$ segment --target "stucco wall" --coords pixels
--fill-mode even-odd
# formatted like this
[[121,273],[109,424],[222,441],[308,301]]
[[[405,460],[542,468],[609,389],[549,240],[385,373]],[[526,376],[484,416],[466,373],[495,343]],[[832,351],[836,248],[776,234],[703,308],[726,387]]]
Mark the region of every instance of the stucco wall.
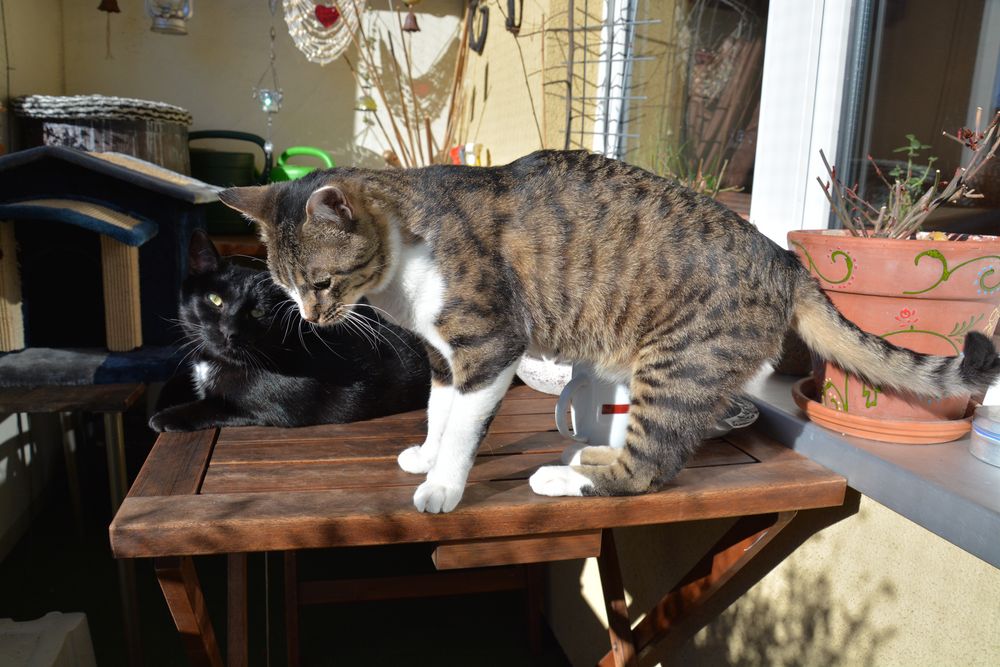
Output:
[[62,0],[33,0],[4,3],[11,96],[31,93],[57,95],[65,91],[64,51],[62,42],[63,28]]
[[[282,110],[275,116],[273,140],[277,153],[292,145],[308,145],[326,149],[339,165],[381,165],[382,140],[375,132],[364,134],[361,114],[355,111],[360,91],[343,57],[324,66],[309,62],[293,45],[280,10],[273,19],[262,0],[229,0],[197,3],[186,37],[151,33],[149,19],[139,2],[121,3],[122,13],[111,16],[111,59],[106,58],[106,16],[88,3],[62,2],[65,94],[103,94],[163,101],[189,109],[194,117],[193,129],[230,129],[265,135],[265,115],[250,94],[269,63],[269,30],[273,24],[276,31],[276,63],[284,100]],[[416,78],[438,65],[451,76],[462,4],[460,0],[424,0],[417,8],[421,31],[412,35]],[[229,144],[229,150],[257,150],[248,144]],[[373,0],[369,4],[383,10],[388,2]],[[355,64],[358,58],[349,47],[347,55]],[[268,72],[263,85],[270,88],[271,80]]]
[[[670,665],[942,665],[985,666],[1000,663],[1000,571],[873,501],[862,496],[859,512],[810,538],[718,618],[687,643]],[[704,522],[668,527],[616,531],[626,589],[634,612],[649,608],[696,559],[698,550],[707,548],[727,527],[729,522]],[[551,568],[549,621],[574,665],[591,665],[607,651],[606,618],[594,561],[557,564]]]

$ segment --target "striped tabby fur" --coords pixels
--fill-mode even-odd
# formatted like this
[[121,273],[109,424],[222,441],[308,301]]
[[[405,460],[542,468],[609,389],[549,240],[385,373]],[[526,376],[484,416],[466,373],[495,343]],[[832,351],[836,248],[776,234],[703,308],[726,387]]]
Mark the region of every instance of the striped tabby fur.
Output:
[[303,318],[322,324],[334,323],[363,295],[426,340],[434,368],[427,441],[400,454],[400,466],[412,472],[428,472],[413,501],[421,511],[449,511],[458,503],[477,448],[525,350],[593,364],[607,379],[629,379],[632,399],[627,441],[624,449],[585,448],[572,465],[543,467],[530,479],[534,491],[550,495],[632,495],[659,488],[676,476],[727,402],[764,362],[778,356],[785,331],[793,326],[812,349],[880,387],[932,397],[985,389],[999,373],[1000,363],[990,341],[980,333],[969,333],[963,358],[932,357],[906,351],[862,331],[840,316],[793,254],[777,246],[740,217],[710,199],[633,166],[585,152],[540,151],[498,168],[443,167],[380,171],[344,168],[314,173],[299,181],[223,191],[222,200],[260,223],[274,279],[299,303]]

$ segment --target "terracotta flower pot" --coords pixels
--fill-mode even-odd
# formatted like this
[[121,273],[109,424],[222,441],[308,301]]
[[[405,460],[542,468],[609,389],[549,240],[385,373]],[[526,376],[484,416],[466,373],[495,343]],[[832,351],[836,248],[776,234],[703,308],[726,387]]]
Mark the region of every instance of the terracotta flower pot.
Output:
[[[864,330],[881,336],[900,347],[935,355],[959,355],[967,332],[976,330],[992,336],[1000,315],[1000,237],[971,237],[963,241],[938,241],[923,233],[919,239],[903,240],[854,237],[841,230],[792,231],[788,235],[789,247],[794,250],[842,314]],[[969,404],[969,395],[936,400],[917,399],[871,387],[828,362],[813,371],[823,406],[857,415],[882,419],[935,421],[962,419]]]

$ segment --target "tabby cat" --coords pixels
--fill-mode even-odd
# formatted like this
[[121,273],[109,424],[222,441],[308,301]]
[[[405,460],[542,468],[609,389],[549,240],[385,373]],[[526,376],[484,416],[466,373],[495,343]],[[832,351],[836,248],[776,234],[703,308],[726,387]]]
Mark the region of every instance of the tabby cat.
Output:
[[222,258],[204,232],[194,232],[189,249],[189,274],[182,286],[178,319],[191,347],[190,366],[166,384],[149,425],[156,431],[187,431],[219,426],[257,425],[294,426],[355,421],[425,407],[431,380],[422,344],[405,330],[380,322],[369,306],[359,306],[349,326],[303,331],[299,313],[266,271],[255,270]]
[[223,191],[221,200],[259,223],[273,277],[297,303],[304,319],[324,326],[342,320],[362,294],[426,340],[433,370],[426,441],[399,454],[402,469],[428,475],[414,495],[414,505],[421,511],[447,512],[458,504],[477,449],[512,378],[520,356],[527,351],[591,364],[608,380],[629,380],[632,400],[625,448],[586,447],[564,466],[542,466],[529,480],[534,492],[551,496],[637,494],[657,489],[675,477],[723,408],[764,362],[778,356],[786,329],[794,327],[813,351],[878,386],[931,398],[985,389],[1000,372],[1000,362],[989,338],[977,332],[966,335],[964,356],[949,358],[915,354],[862,331],[841,316],[797,259],[719,203],[634,166],[586,152],[539,151],[501,167],[434,166],[416,169],[382,171],[348,168],[316,172],[299,181]]

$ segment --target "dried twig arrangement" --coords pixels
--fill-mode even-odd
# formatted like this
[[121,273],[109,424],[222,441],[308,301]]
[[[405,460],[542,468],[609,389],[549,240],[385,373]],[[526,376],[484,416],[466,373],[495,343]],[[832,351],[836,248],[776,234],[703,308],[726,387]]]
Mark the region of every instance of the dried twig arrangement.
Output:
[[[368,105],[368,110],[374,118],[387,148],[385,155],[388,165],[402,167],[417,167],[447,161],[447,150],[454,142],[456,107],[456,99],[467,56],[466,40],[460,38],[446,129],[440,143],[433,136],[430,117],[426,116],[419,102],[414,86],[412,49],[404,35],[402,15],[395,2],[389,0],[390,11],[397,17],[398,37],[391,30],[377,37],[366,33],[364,21],[359,22],[358,30],[352,33],[351,39],[359,58],[358,67],[345,56],[346,62],[360,88],[374,87],[380,100],[376,103],[373,99]],[[381,67],[376,56],[376,50],[385,43],[391,57]],[[398,92],[397,99],[390,96],[387,83],[395,87]],[[380,107],[388,118],[388,128],[378,113]],[[464,37],[468,11],[460,35]],[[350,0],[359,12],[357,0]]]
[[854,236],[890,238],[909,238],[918,232],[926,219],[939,205],[964,199],[982,197],[974,192],[969,184],[982,167],[1000,149],[1000,112],[997,113],[984,131],[980,131],[982,109],[978,108],[975,129],[962,128],[954,135],[943,132],[944,136],[958,142],[971,151],[968,164],[958,168],[950,182],[941,184],[939,171],[935,170],[933,184],[926,188],[924,184],[930,176],[930,164],[925,168],[923,174],[914,174],[912,162],[913,148],[922,148],[911,135],[911,146],[899,150],[911,150],[906,172],[899,170],[892,173],[894,180],[890,183],[871,156],[867,156],[879,177],[888,188],[888,198],[885,205],[877,208],[857,194],[858,185],[848,188],[838,178],[836,168],[831,166],[821,150],[820,154],[829,177],[827,183],[817,177],[838,220]]

